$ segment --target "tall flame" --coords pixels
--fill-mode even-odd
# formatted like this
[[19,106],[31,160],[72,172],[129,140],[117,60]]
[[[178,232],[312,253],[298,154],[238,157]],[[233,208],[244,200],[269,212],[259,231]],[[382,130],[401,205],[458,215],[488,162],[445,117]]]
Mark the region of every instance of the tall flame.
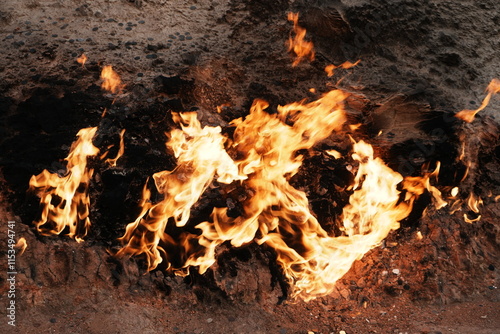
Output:
[[173,114],[175,122],[181,125],[182,130],[176,129],[171,132],[167,145],[173,152],[178,161],[178,166],[172,171],[163,171],[153,175],[157,190],[164,195],[164,200],[154,205],[149,203],[150,191],[144,188],[142,201],[143,211],[136,221],[128,225],[125,234],[121,239],[126,245],[116,255],[131,255],[145,253],[147,257],[149,270],[155,268],[162,260],[160,254],[166,252],[159,244],[161,240],[166,243],[173,244],[173,240],[166,234],[165,230],[170,219],[174,221],[176,226],[184,226],[189,219],[191,207],[195,204],[212,181],[216,175],[219,182],[228,183],[244,177],[238,175],[238,168],[224,149],[225,137],[221,135],[221,128],[206,126],[202,128],[194,112],[178,114]]
[[463,110],[458,113],[454,116],[465,121],[469,123],[473,121],[477,113],[485,108],[489,103],[492,96],[492,95],[496,94],[500,92],[500,80],[498,79],[492,79],[488,86],[486,90],[488,93],[487,95],[482,102],[481,106],[478,109],[474,110]]
[[106,90],[114,94],[117,93],[121,93],[125,86],[122,83],[120,77],[113,69],[111,65],[106,65],[108,66],[104,66],[101,72],[101,78],[103,81],[101,85],[102,89]]
[[[339,220],[344,235],[333,237],[324,230],[309,209],[309,203],[305,193],[291,186],[289,180],[299,169],[303,158],[297,151],[311,148],[333,132],[341,129],[346,119],[342,104],[347,95],[339,90],[332,90],[318,100],[309,103],[298,102],[279,107],[276,114],[267,113],[268,102],[256,99],[247,118],[234,120],[232,124],[236,127],[232,144],[227,148],[237,160],[232,160],[224,148],[225,139],[220,133],[220,128],[202,127],[193,113],[174,114],[174,119],[182,127],[171,132],[168,144],[179,161],[175,170],[157,173],[153,176],[158,190],[166,198],[154,205],[149,202],[150,190],[144,189],[141,214],[137,220],[127,226],[125,234],[121,239],[124,245],[117,255],[146,255],[149,269],[155,268],[168,254],[167,248],[183,251],[181,268],[175,268],[178,274],[183,274],[182,267],[197,266],[202,274],[215,262],[215,249],[226,240],[236,247],[255,241],[268,244],[276,250],[279,262],[294,288],[293,296],[308,300],[331,292],[337,280],[348,271],[352,263],[381,242],[391,230],[398,228],[398,222],[409,214],[413,199],[419,193],[410,191],[404,200],[396,186],[403,181],[403,177],[389,168],[378,158],[374,158],[373,147],[361,141],[353,145],[353,159],[359,163],[352,195]],[[238,180],[247,193],[241,198],[242,214],[237,217],[229,217],[227,208],[214,208],[210,220],[197,225],[201,235],[185,233],[175,239],[165,231],[170,219],[178,226],[184,226],[189,218],[190,210],[216,175],[219,182],[228,183]],[[424,180],[422,185],[432,190]]]
[[92,143],[92,139],[97,131],[97,127],[81,129],[77,134],[78,138],[72,145],[69,155],[65,160],[67,161],[67,171],[65,176],[60,176],[57,174],[52,174],[47,170],[43,170],[41,174],[31,177],[30,182],[30,190],[35,191],[40,198],[40,202],[42,206],[41,218],[35,224],[38,230],[44,235],[59,234],[68,227],[69,231],[68,235],[80,242],[87,233],[90,226],[89,211],[90,202],[88,192],[89,182],[93,173],[93,169],[87,168],[87,157],[94,156],[100,151]]
[[301,62],[307,60],[312,61],[315,59],[315,55],[314,46],[312,42],[305,40],[306,29],[302,28],[298,23],[299,13],[288,13],[288,20],[293,22],[293,30],[295,34],[294,38],[290,37],[288,43],[288,50],[294,52],[296,56],[295,60],[293,62],[292,66],[297,66]]

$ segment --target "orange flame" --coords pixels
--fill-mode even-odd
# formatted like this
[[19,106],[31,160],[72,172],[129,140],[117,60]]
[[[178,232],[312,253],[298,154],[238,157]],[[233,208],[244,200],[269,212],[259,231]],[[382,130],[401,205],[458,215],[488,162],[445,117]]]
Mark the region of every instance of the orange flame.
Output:
[[81,56],[77,58],[77,62],[82,65],[82,68],[85,67],[85,64],[88,59],[86,55],[84,54],[81,55]]
[[124,154],[124,134],[126,130],[124,128],[120,133],[120,145],[119,150],[115,158],[110,158],[106,160],[106,163],[109,163],[111,166],[116,167],[117,160]]
[[108,65],[103,67],[101,74],[101,78],[103,81],[101,85],[101,88],[110,92],[114,94],[117,93],[121,93],[125,86],[122,83],[119,75],[113,70],[111,65]]
[[293,30],[295,34],[294,38],[290,37],[288,43],[288,50],[295,53],[296,57],[292,65],[293,67],[297,66],[301,62],[306,60],[313,61],[315,58],[315,54],[314,47],[313,43],[305,40],[306,31],[307,30],[299,26],[298,22],[299,14],[297,13],[288,13],[288,20],[293,22]]
[[492,95],[497,94],[500,90],[500,80],[498,79],[493,79],[489,84],[487,87],[486,91],[488,92],[487,96],[485,97],[481,105],[478,109],[474,110],[463,110],[458,113],[454,116],[465,121],[469,123],[473,121],[477,113],[485,108],[489,103],[492,96]]
[[[344,234],[333,238],[321,226],[309,209],[309,204],[305,193],[292,187],[288,181],[299,169],[303,158],[297,151],[311,148],[333,132],[341,130],[346,119],[343,104],[347,94],[339,90],[333,90],[311,103],[297,102],[278,107],[277,114],[266,113],[267,101],[255,100],[247,118],[234,120],[234,140],[228,149],[237,158],[234,162],[223,147],[225,139],[220,133],[220,129],[207,126],[202,128],[194,113],[174,114],[174,119],[182,127],[171,132],[168,144],[179,161],[175,170],[157,173],[153,177],[158,191],[166,197],[156,205],[149,202],[150,192],[145,186],[141,203],[142,211],[136,221],[128,225],[121,240],[124,246],[117,254],[127,256],[145,254],[150,270],[169,257],[168,249],[182,250],[182,268],[174,268],[179,275],[187,273],[183,268],[197,266],[202,274],[215,262],[215,253],[217,246],[228,240],[235,248],[254,241],[268,244],[276,250],[279,262],[294,288],[293,296],[307,300],[330,293],[338,279],[348,271],[352,263],[381,242],[390,231],[399,227],[399,221],[409,215],[414,198],[426,189],[438,196],[438,191],[430,185],[429,179],[434,173],[421,180],[414,179],[410,184],[416,189],[407,192],[407,198],[403,200],[396,186],[403,181],[403,177],[386,166],[381,159],[373,157],[373,148],[362,141],[354,143],[352,158],[360,164],[355,178],[354,191],[339,221]],[[238,180],[247,192],[241,200],[242,214],[236,218],[228,216],[226,208],[214,208],[210,220],[197,225],[201,235],[185,233],[175,239],[165,231],[170,220],[183,227],[189,219],[190,210],[217,174],[219,182],[228,183]]]
[[72,144],[70,152],[66,159],[67,163],[67,172],[65,176],[60,176],[56,174],[52,174],[46,170],[36,176],[32,176],[30,180],[30,190],[34,190],[41,199],[42,211],[40,220],[34,223],[41,233],[46,235],[55,234],[60,234],[66,228],[70,229],[68,235],[75,238],[78,242],[82,241],[90,226],[89,211],[90,202],[88,194],[89,182],[93,174],[93,170],[87,168],[87,157],[94,156],[100,151],[92,143],[92,139],[97,131],[97,127],[80,129],[77,135],[79,138]]
[[20,251],[19,255],[22,255],[24,253],[28,246],[26,239],[23,237],[20,237],[15,245],[15,247],[20,249]]
[[329,77],[333,76],[334,72],[335,69],[339,68],[348,69],[358,65],[361,60],[359,60],[354,63],[352,63],[349,61],[347,61],[338,66],[331,64],[326,66],[325,69],[324,69],[327,74],[328,78]]
[[[467,200],[467,204],[470,210],[477,214],[479,214],[480,210],[479,209],[479,205],[482,205],[483,203],[482,199],[479,197],[475,198],[477,197],[471,192],[468,197]],[[481,219],[481,215],[479,215],[475,218],[474,219],[470,219],[466,213],[464,213],[464,219],[467,223],[471,223],[479,221]]]
[[174,244],[173,240],[164,232],[169,220],[174,219],[176,226],[184,226],[189,218],[191,209],[212,181],[215,175],[219,176],[217,180],[223,183],[228,183],[245,177],[239,176],[237,167],[224,149],[225,138],[221,134],[221,128],[206,126],[202,128],[194,112],[178,114],[173,114],[174,121],[181,125],[182,130],[176,129],[170,133],[170,139],[167,145],[173,152],[178,161],[178,167],[172,171],[163,171],[153,175],[156,187],[160,193],[164,195],[164,200],[154,205],[149,203],[150,191],[145,188],[143,192],[142,211],[136,221],[128,225],[124,236],[120,240],[127,245],[116,254],[127,256],[145,253],[147,257],[149,269],[153,269],[163,261],[160,254],[166,251],[159,245],[160,241],[169,244]]

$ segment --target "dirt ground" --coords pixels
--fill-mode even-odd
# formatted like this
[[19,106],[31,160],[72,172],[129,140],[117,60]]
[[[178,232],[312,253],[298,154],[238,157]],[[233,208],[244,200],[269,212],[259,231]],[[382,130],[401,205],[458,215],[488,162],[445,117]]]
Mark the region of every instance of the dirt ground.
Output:
[[[500,78],[500,4],[496,1],[400,1],[378,0],[327,1],[121,0],[70,1],[6,0],[0,4],[0,118],[1,198],[0,205],[2,272],[7,274],[7,221],[15,221],[16,237],[26,237],[29,247],[16,261],[16,328],[9,326],[6,315],[0,321],[1,332],[36,333],[280,333],[500,333],[500,227],[498,223],[500,204],[494,198],[500,194],[499,99],[495,97],[474,123],[436,124],[451,140],[468,137],[467,153],[474,167],[463,186],[484,198],[480,221],[470,225],[463,221],[463,212],[427,209],[424,215],[404,224],[381,245],[356,262],[331,295],[306,303],[282,298],[285,290],[268,249],[249,244],[238,251],[220,247],[218,264],[204,275],[193,272],[184,279],[159,270],[146,273],[139,259],[119,261],[109,254],[133,213],[98,206],[91,214],[98,227],[81,245],[65,237],[41,237],[31,227],[38,208],[25,203],[29,177],[64,157],[78,129],[99,124],[104,107],[111,107],[110,116],[125,122],[142,122],[145,130],[172,100],[165,79],[180,76],[182,108],[197,107],[203,124],[226,126],[230,120],[245,115],[253,98],[264,98],[274,106],[317,96],[308,90],[315,87],[320,93],[337,86],[351,93],[349,115],[365,124],[363,137],[377,147],[393,169],[410,174],[407,156],[399,152],[417,139],[436,148],[424,158],[434,161],[447,154],[448,146],[430,139],[429,131],[415,127],[429,112],[438,114],[478,108],[490,79]],[[105,186],[109,177],[131,185],[124,199],[129,207],[137,206],[138,197],[130,198],[156,166],[173,164],[172,159],[156,152],[164,149],[164,138],[144,158],[124,158],[142,167],[97,172]],[[292,25],[285,19],[288,11],[298,11],[317,52],[315,61],[293,68],[285,44]],[[111,109],[112,97],[98,89],[100,68],[112,64],[127,87]],[[327,78],[323,69],[328,64],[361,59],[360,65]],[[441,188],[452,186],[455,165],[446,163]],[[8,304],[9,283],[4,273],[0,280],[2,310]],[[84,68],[75,61],[83,52],[89,59]],[[164,128],[150,131],[163,137]],[[313,161],[309,161],[310,171],[316,171]],[[108,191],[108,202],[117,200]],[[217,114],[216,106],[227,105]],[[140,141],[130,134],[129,142]],[[189,85],[188,97],[182,95]]]

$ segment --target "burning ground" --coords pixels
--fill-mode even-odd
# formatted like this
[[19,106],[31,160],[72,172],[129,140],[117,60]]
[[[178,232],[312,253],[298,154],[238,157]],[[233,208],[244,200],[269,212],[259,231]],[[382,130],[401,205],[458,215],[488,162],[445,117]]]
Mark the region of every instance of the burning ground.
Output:
[[[26,238],[29,247],[18,259],[18,324],[25,332],[50,330],[99,333],[143,331],[190,332],[259,332],[298,333],[437,332],[447,330],[490,333],[498,327],[498,140],[498,105],[494,78],[498,78],[498,19],[494,4],[414,2],[355,1],[348,4],[239,2],[83,2],[72,5],[32,1],[26,4],[7,3],[1,9],[3,59],[0,64],[2,76],[2,175],[3,220],[17,220],[17,234]],[[307,30],[303,45],[313,42],[315,58],[293,46],[289,53],[285,42],[303,34]],[[101,87],[104,65],[112,65],[122,81],[116,86]],[[481,109],[488,85],[492,97],[473,120],[453,117]],[[66,187],[82,196],[66,198],[62,193],[47,197],[50,191]],[[68,216],[47,208],[51,205],[76,209]],[[353,266],[341,264],[344,252],[352,256]],[[63,181],[70,174],[84,177],[75,183]],[[300,13],[293,33],[290,12]],[[391,194],[386,201],[381,186],[386,184]],[[342,250],[335,257],[324,249]],[[357,237],[361,242],[345,249]],[[387,173],[392,182],[381,181]],[[62,232],[58,237],[41,235]]]

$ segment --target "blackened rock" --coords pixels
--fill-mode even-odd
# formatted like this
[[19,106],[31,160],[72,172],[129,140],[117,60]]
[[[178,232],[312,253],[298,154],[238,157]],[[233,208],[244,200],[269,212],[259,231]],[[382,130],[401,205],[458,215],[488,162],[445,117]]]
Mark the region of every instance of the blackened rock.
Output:
[[439,56],[438,57],[439,60],[446,65],[450,66],[455,67],[459,66],[462,62],[461,56],[455,53],[446,53]]

